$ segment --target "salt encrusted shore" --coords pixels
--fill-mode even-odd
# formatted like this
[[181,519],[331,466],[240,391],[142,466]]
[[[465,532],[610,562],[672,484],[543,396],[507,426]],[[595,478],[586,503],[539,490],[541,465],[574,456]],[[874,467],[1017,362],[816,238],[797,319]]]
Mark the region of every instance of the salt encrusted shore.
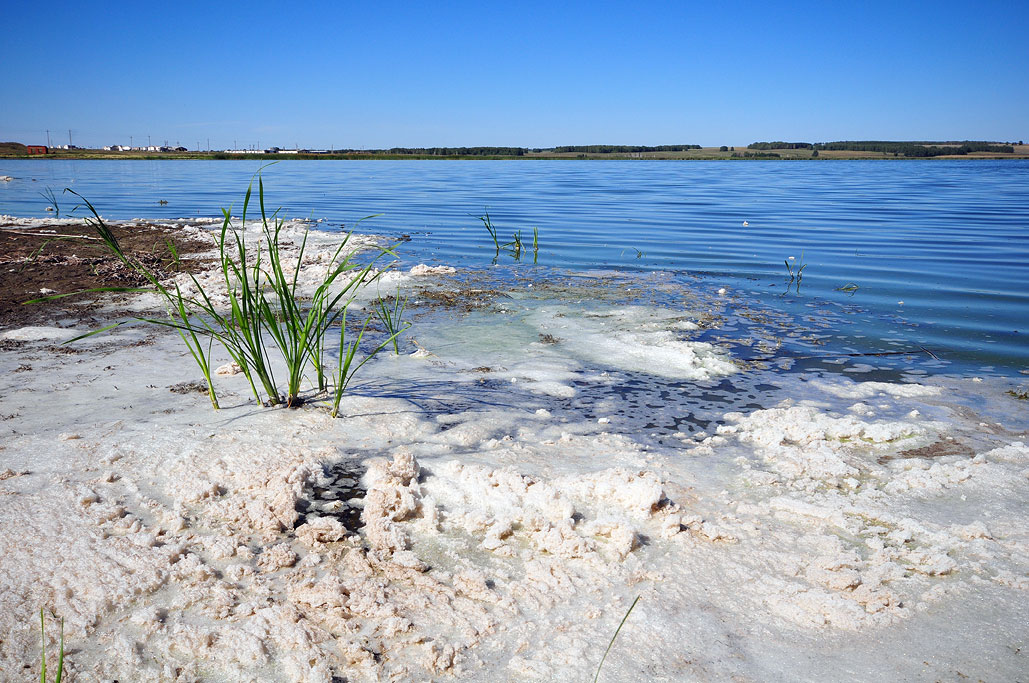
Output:
[[[296,410],[258,408],[240,375],[217,376],[223,409],[214,412],[203,394],[168,391],[200,376],[175,334],[140,326],[65,347],[56,344],[85,331],[66,321],[0,331],[0,679],[18,681],[39,672],[38,609],[48,611],[48,651],[54,653],[60,618],[64,618],[69,671],[81,680],[588,680],[633,598],[641,596],[603,667],[604,680],[1014,680],[1025,670],[1029,577],[1029,447],[1017,406],[997,417],[1002,393],[987,383],[933,380],[918,384],[783,376],[776,404],[725,412],[718,426],[659,447],[620,427],[619,415],[574,419],[558,409],[587,386],[609,386],[607,368],[707,387],[744,371],[722,348],[688,338],[696,325],[681,313],[640,305],[514,300],[476,317],[480,329],[414,328],[417,350],[375,360],[334,421],[316,401]],[[417,268],[387,272],[369,297],[455,276],[444,269]],[[340,237],[312,232],[304,281],[315,282]],[[117,309],[152,310],[157,299],[140,295]],[[295,243],[306,227],[296,222],[283,233]],[[430,389],[447,406],[427,410]],[[368,247],[378,240],[354,237],[352,247]],[[216,275],[206,274],[200,284],[216,288]]]

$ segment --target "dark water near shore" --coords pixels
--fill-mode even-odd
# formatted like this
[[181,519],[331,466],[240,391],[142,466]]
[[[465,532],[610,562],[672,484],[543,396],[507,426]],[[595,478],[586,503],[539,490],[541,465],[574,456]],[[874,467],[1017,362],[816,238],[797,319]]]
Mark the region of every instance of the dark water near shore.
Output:
[[[282,207],[284,216],[326,219],[319,227],[335,229],[370,214],[384,214],[361,225],[361,231],[413,236],[403,250],[414,260],[446,262],[463,267],[488,267],[497,255],[478,217],[487,207],[503,242],[517,229],[530,244],[533,227],[538,227],[541,245],[535,270],[530,252],[519,262],[504,252],[497,261],[525,275],[600,269],[666,271],[671,279],[700,274],[699,286],[717,288],[796,316],[799,326],[809,319],[837,320],[834,348],[856,352],[929,347],[955,370],[1015,375],[1029,366],[1029,161],[889,161],[800,163],[708,162],[327,162],[288,161],[265,169],[268,207]],[[0,172],[15,179],[0,185],[0,214],[43,217],[48,203],[39,192],[69,186],[87,197],[109,218],[220,216],[220,207],[233,204],[238,215],[247,183],[261,163],[242,161],[110,161],[0,160]],[[807,264],[799,290],[795,284],[787,291],[785,258]],[[60,197],[63,217],[76,203],[71,195]],[[837,290],[853,282],[856,291]]]

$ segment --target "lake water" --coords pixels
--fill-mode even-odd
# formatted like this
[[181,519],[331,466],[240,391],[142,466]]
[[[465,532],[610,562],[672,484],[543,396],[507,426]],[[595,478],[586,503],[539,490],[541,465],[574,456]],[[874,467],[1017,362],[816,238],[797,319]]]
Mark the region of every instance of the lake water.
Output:
[[[601,270],[650,275],[646,281],[693,279],[696,287],[713,291],[724,287],[742,302],[790,316],[798,331],[816,318],[829,350],[857,353],[931,348],[944,370],[1016,376],[1029,366],[1029,161],[928,161],[721,162],[479,161],[287,161],[264,169],[267,203],[287,216],[325,219],[318,227],[333,230],[371,214],[383,214],[361,225],[360,231],[412,236],[403,249],[407,260],[440,262],[525,278],[549,278],[570,273]],[[246,187],[260,161],[100,161],[0,160],[0,173],[15,178],[0,185],[0,214],[42,218],[49,203],[40,193],[70,187],[88,198],[106,218],[221,216],[220,207],[232,205],[238,215]],[[538,257],[497,254],[478,217],[487,209],[504,242],[518,229],[529,244],[535,226],[541,235]],[[785,260],[792,256],[794,267],[806,264],[800,286],[787,284]],[[73,196],[58,196],[63,217],[77,202]]]

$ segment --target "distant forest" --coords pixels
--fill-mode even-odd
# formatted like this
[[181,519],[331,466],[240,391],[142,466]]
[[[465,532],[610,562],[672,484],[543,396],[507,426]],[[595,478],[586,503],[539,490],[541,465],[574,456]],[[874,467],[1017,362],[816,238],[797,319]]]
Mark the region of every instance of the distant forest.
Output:
[[546,149],[535,149],[536,152],[544,151],[556,153],[567,153],[571,152],[592,154],[613,153],[671,152],[703,149],[700,145],[672,145],[650,146],[610,145],[586,145],[584,146],[562,146]]
[[786,149],[811,149],[815,150],[875,152],[908,157],[932,157],[946,155],[965,155],[973,152],[1014,153],[1014,148],[1010,145],[1000,145],[979,141],[934,142],[926,141],[904,142],[878,141],[844,141],[825,143],[785,142],[776,141],[772,142],[756,142],[748,145],[748,149],[757,150]]
[[530,150],[522,147],[484,147],[443,147],[421,148],[403,148],[397,147],[386,150],[343,150],[347,152],[361,152],[377,154],[448,156],[523,156]]
[[[701,145],[671,145],[649,146],[627,145],[570,145],[550,148],[498,147],[443,147],[421,148],[391,148],[387,150],[361,150],[367,153],[410,155],[451,156],[523,156],[529,153],[576,153],[593,154],[616,153],[668,152],[702,149]],[[356,152],[359,150],[345,150],[351,152]]]
[[[756,142],[748,145],[748,149],[757,150],[786,149],[811,149],[814,144],[803,142],[790,142],[775,141],[771,142]],[[846,143],[838,143],[841,144],[848,144]]]

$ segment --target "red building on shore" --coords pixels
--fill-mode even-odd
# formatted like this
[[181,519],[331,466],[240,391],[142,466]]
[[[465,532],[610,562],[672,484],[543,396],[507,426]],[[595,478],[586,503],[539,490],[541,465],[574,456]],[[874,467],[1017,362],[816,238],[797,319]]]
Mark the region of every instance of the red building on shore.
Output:
[[48,154],[48,147],[40,145],[27,145],[27,153],[30,155],[44,155]]

